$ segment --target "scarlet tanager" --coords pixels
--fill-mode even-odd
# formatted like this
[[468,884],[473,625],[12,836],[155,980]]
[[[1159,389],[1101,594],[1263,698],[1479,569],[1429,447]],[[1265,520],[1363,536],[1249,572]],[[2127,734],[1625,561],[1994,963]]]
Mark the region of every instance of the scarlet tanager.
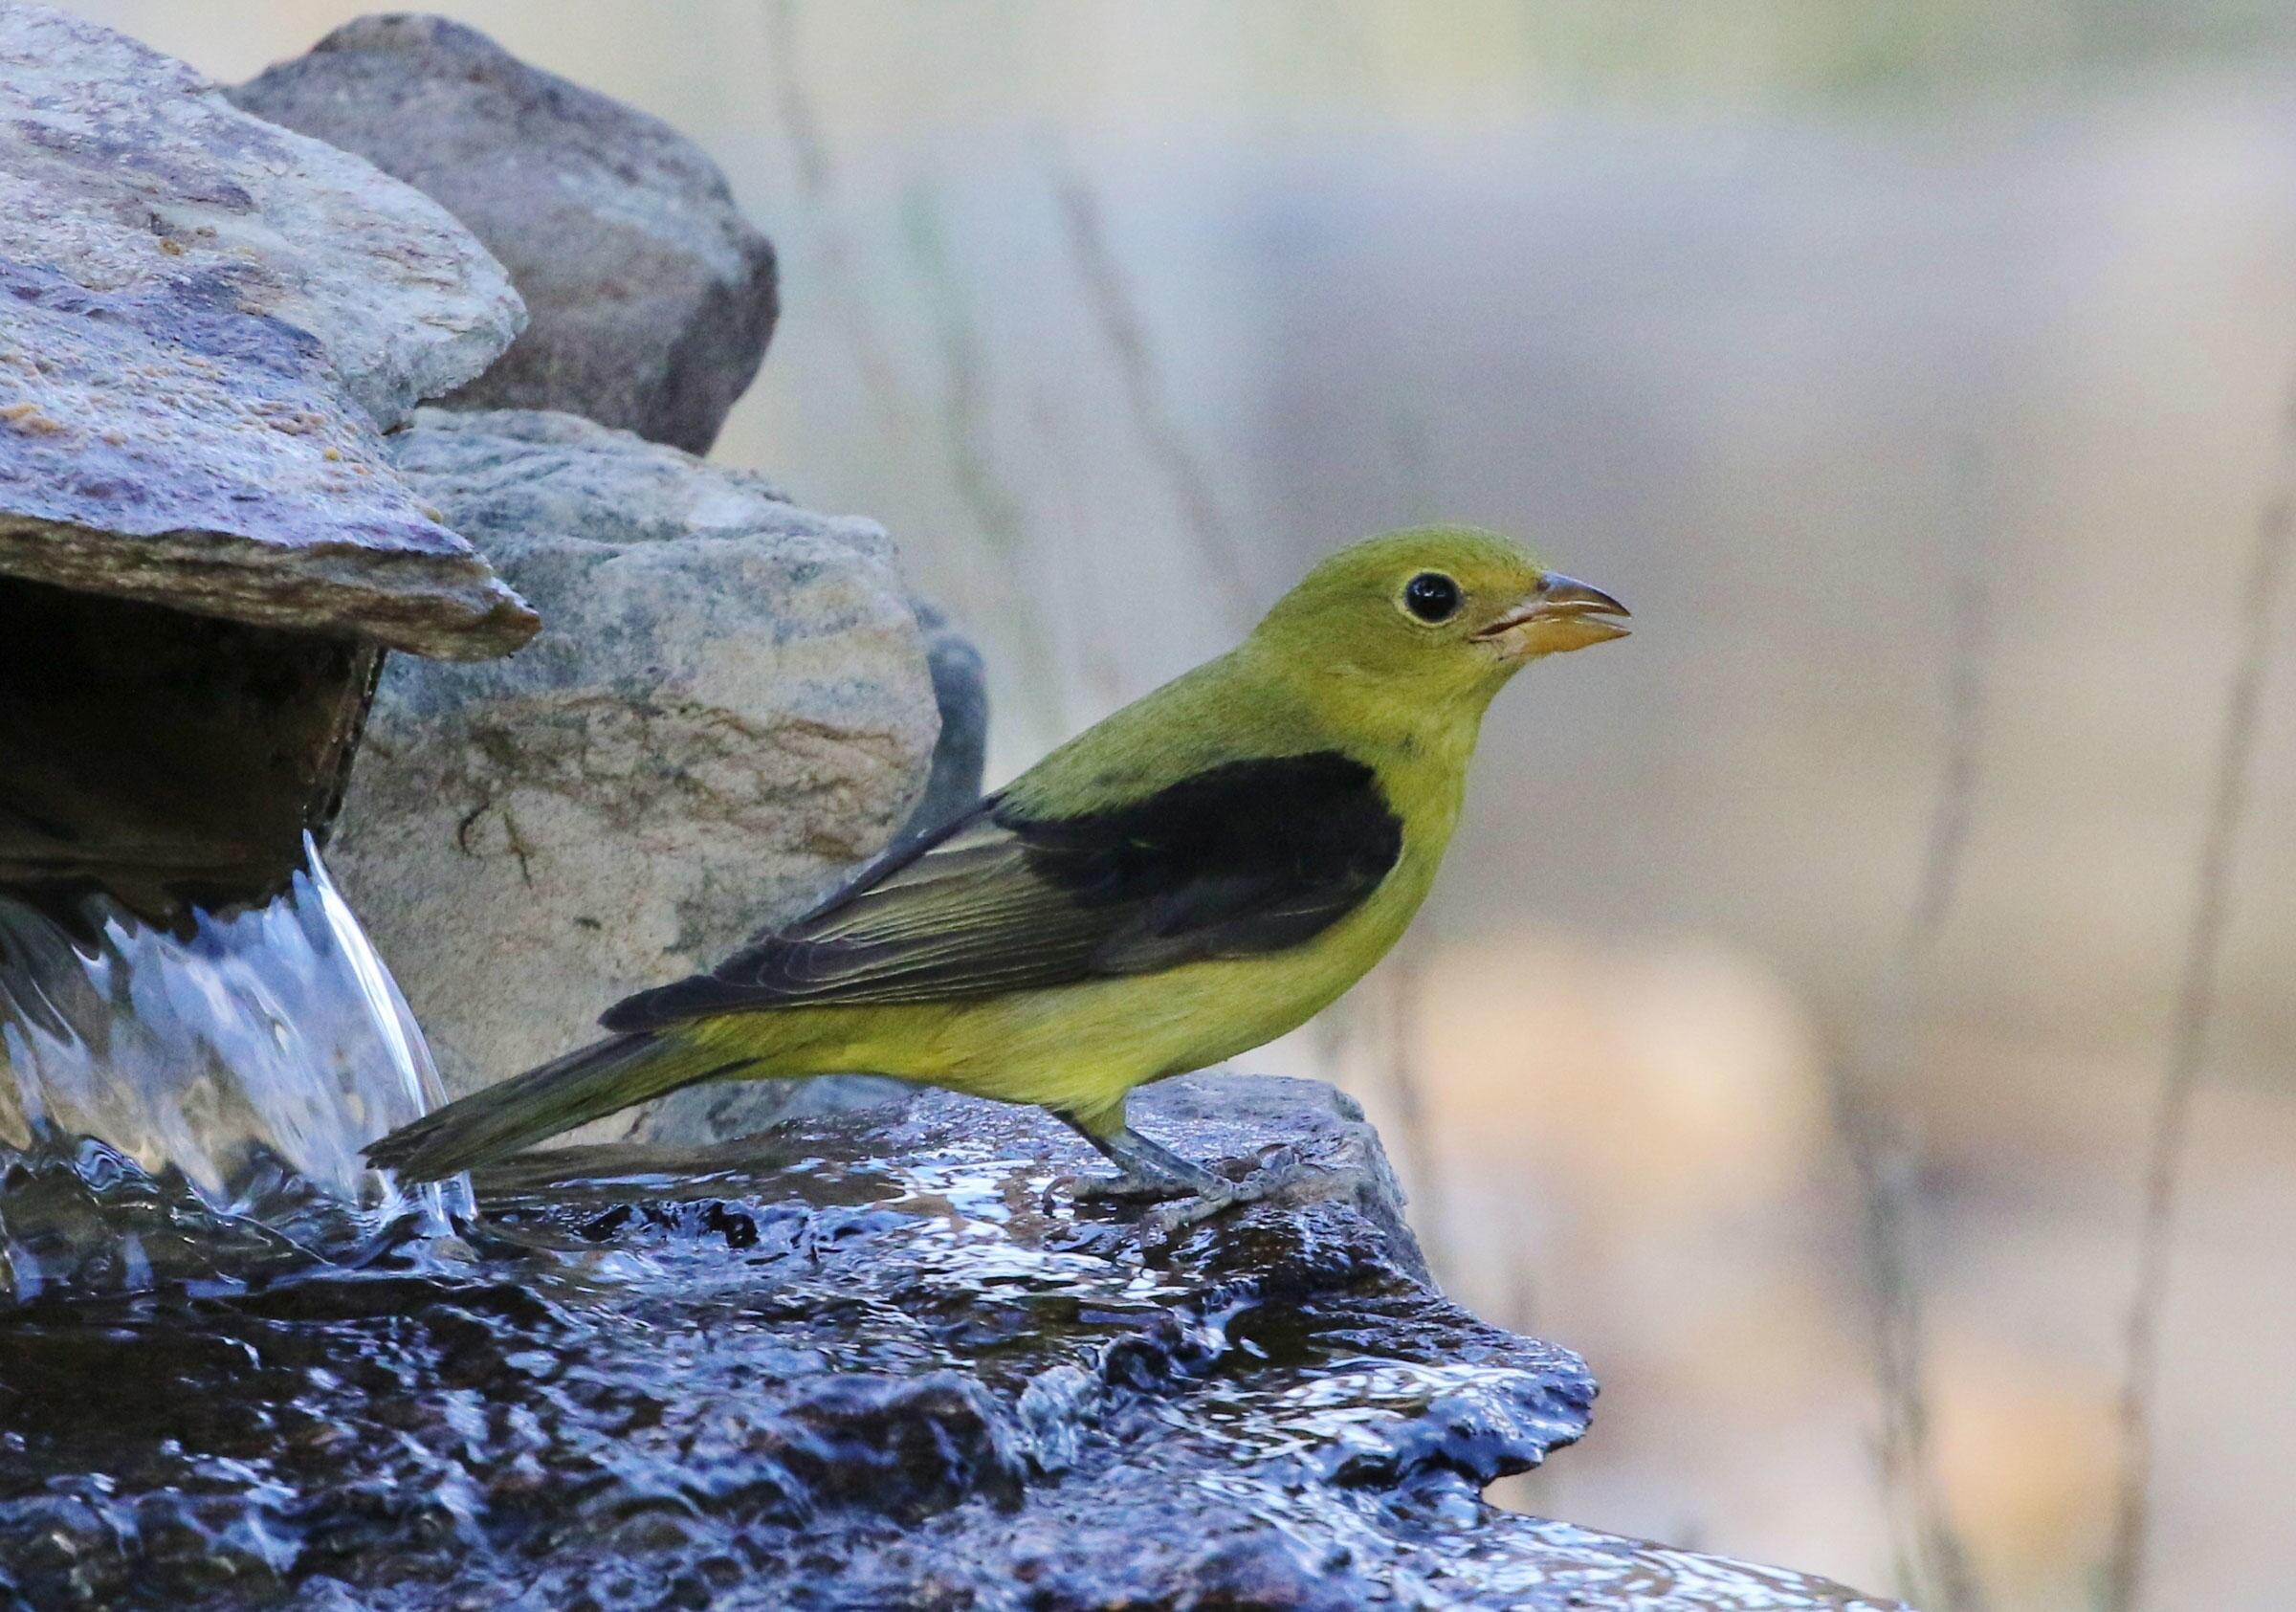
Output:
[[1238,647],[1107,718],[946,826],[889,851],[799,918],[762,935],[713,970],[629,997],[602,1016],[608,1037],[443,1108],[371,1145],[371,1162],[411,1180],[439,1179],[679,1087],[707,1080],[868,1071],[1051,1111],[1123,1172],[1101,1189],[1225,1203],[1243,1195],[1232,1183],[1133,1131],[1126,1122],[1127,1094],[1139,1084],[1214,1064],[1288,1032],[1341,995],[1393,946],[1426,895],[1458,817],[1481,718],[1496,692],[1530,660],[1623,636],[1624,607],[1600,590],[1544,568],[1511,540],[1474,529],[1438,526],[1401,531],[1351,545],[1316,565]]

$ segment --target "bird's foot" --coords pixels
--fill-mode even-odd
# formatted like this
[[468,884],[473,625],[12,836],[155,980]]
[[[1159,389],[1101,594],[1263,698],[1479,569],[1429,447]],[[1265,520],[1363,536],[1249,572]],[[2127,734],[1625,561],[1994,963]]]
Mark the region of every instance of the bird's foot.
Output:
[[1200,1194],[1196,1186],[1163,1178],[1127,1172],[1112,1176],[1092,1176],[1066,1178],[1071,1195],[1077,1202],[1124,1202],[1154,1203],[1186,1198]]
[[1117,1176],[1078,1179],[1073,1182],[1073,1195],[1080,1201],[1118,1200],[1154,1202],[1217,1196],[1234,1190],[1233,1182],[1121,1125],[1112,1132],[1097,1134],[1076,1127],[1100,1153],[1119,1167]]
[[1143,1215],[1141,1224],[1161,1241],[1235,1207],[1275,1196],[1320,1174],[1291,1145],[1269,1150],[1250,1175],[1237,1182],[1163,1147],[1121,1124],[1112,1132],[1097,1134],[1076,1127],[1096,1149],[1120,1167],[1118,1176],[1077,1180],[1072,1186],[1073,1197],[1080,1202],[1114,1200],[1152,1202],[1156,1206]]
[[1186,1197],[1159,1204],[1143,1217],[1143,1222],[1161,1241],[1237,1207],[1278,1196],[1295,1185],[1319,1178],[1324,1173],[1301,1159],[1296,1149],[1288,1146],[1275,1150],[1259,1167],[1239,1182],[1214,1177],[1216,1185]]

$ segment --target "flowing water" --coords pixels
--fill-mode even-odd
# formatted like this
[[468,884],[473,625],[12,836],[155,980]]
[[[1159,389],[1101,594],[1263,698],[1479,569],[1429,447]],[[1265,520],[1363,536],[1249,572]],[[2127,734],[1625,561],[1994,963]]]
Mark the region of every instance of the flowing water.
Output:
[[1114,1607],[1635,1607],[1656,1612],[1872,1607],[1832,1584],[1495,1511],[1480,1491],[1584,1434],[1595,1384],[1573,1354],[1479,1322],[1433,1291],[1361,1111],[1318,1086],[1239,1078],[1164,1083],[1142,1103],[1159,1134],[1203,1159],[1244,1160],[1279,1134],[1330,1189],[1165,1240],[1115,1205],[1080,1206],[1054,1175],[1090,1162],[1077,1142],[1041,1115],[927,1093],[885,1110],[801,1120],[750,1143],[678,1153],[609,1149],[523,1160],[496,1174],[482,1221],[464,1183],[408,1198],[362,1165],[359,1148],[438,1097],[422,1035],[316,853],[273,902],[157,928],[103,898],[0,907],[0,1611],[79,1607],[436,1612],[478,1606],[573,1612],[702,1606],[1053,1611]]
[[313,847],[304,869],[267,905],[190,914],[179,928],[155,927],[101,894],[37,903],[0,894],[0,1287],[23,1300],[57,1283],[69,1290],[129,1289],[257,1264],[346,1258],[381,1237],[433,1228],[469,1207],[467,1184],[406,1194],[363,1165],[360,1147],[439,1101],[439,1078],[405,1002]]
[[[1478,1491],[1582,1434],[1594,1385],[1569,1352],[1485,1325],[1427,1288],[1362,1127],[1312,1107],[1317,1088],[1239,1078],[1157,1094],[1161,1134],[1226,1159],[1287,1102],[1305,1154],[1350,1190],[1318,1202],[1262,1205],[1167,1244],[1143,1235],[1132,1209],[1077,1203],[1053,1177],[1090,1164],[1043,1116],[930,1093],[895,1111],[799,1121],[766,1140],[691,1153],[586,1150],[497,1172],[469,1242],[406,1246],[368,1264],[234,1290],[37,1300],[0,1314],[0,1607],[452,1609],[868,1608],[874,1612],[1085,1612],[1089,1608],[1614,1608],[1659,1612],[1881,1611],[1837,1585],[1493,1511]],[[1223,1084],[1263,1112],[1220,1130]]]

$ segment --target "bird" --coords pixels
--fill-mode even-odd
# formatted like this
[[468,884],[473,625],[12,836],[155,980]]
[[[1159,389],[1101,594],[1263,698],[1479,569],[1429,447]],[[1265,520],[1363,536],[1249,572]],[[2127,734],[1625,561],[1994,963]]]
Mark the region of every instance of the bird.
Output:
[[1080,1183],[1083,1195],[1193,1200],[1208,1213],[1255,1192],[1142,1136],[1127,1122],[1128,1095],[1144,1083],[1215,1065],[1291,1031],[1342,995],[1396,943],[1428,894],[1459,817],[1482,718],[1496,693],[1531,661],[1625,636],[1627,609],[1608,594],[1543,565],[1514,540],[1470,526],[1421,526],[1357,541],[1318,563],[1236,647],[1114,713],[939,828],[894,846],[793,920],[765,930],[713,969],[629,996],[601,1016],[606,1038],[445,1106],[369,1145],[368,1161],[411,1182],[444,1179],[644,1100],[702,1081],[866,1071],[1050,1112],[1117,1169]]

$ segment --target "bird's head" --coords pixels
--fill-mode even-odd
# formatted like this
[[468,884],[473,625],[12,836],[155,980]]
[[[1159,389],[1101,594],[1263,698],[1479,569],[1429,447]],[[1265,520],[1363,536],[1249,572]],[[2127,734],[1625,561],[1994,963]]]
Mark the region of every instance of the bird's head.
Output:
[[1327,558],[1273,607],[1253,634],[1253,645],[1307,677],[1378,684],[1384,697],[1427,703],[1481,702],[1529,661],[1624,636],[1626,609],[1608,594],[1543,566],[1513,541],[1469,527],[1430,526],[1403,530],[1358,542]]

